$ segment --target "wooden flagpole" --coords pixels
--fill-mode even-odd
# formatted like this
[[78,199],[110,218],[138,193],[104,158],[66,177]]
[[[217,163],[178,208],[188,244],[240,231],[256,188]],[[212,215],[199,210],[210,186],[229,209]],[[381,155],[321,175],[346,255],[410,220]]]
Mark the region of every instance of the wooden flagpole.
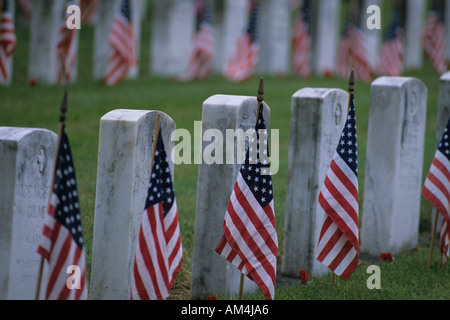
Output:
[[156,150],[159,137],[159,134],[161,126],[161,116],[162,118],[161,112],[158,112],[156,117],[155,130],[153,138],[153,146],[151,162],[150,167],[150,176],[152,173],[153,166],[155,155]]
[[[64,129],[66,117],[68,106],[67,98],[68,94],[66,89],[61,105],[60,110],[58,135],[54,159],[54,169],[57,162],[59,151],[62,133]],[[39,300],[40,288],[41,288],[42,276],[44,263],[44,259],[41,255],[40,261],[36,291],[35,296],[35,300]],[[53,192],[55,180],[55,169],[53,171],[50,194],[49,197],[49,203],[50,203]]]
[[[257,106],[256,121],[256,125],[257,125],[259,118],[260,109],[261,109],[264,99],[264,80],[262,76],[260,79],[258,90],[257,101],[258,102]],[[243,299],[243,293],[245,276],[244,273],[241,273],[240,282],[239,294],[238,299],[241,300]]]
[[[350,75],[348,82],[348,100],[347,117],[349,112],[352,99],[352,96],[355,89],[355,78],[354,69],[352,69]],[[333,271],[332,280],[332,287],[333,291],[335,289],[336,279],[336,275]]]
[[431,268],[431,264],[433,251],[435,239],[435,237],[437,226],[439,214],[434,206],[432,209],[432,215],[434,214],[435,216],[432,232],[431,238],[430,249],[428,260],[428,267]]

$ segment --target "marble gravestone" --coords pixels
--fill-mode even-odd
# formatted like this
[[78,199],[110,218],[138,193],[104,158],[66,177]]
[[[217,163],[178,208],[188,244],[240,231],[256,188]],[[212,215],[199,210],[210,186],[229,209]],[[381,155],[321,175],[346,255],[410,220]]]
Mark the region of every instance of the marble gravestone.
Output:
[[[229,200],[245,155],[245,149],[242,158],[238,160],[238,152],[234,152],[234,161],[223,161],[223,164],[217,163],[208,163],[204,160],[199,164],[198,175],[197,193],[191,285],[191,299],[202,299],[208,296],[222,293],[231,296],[237,295],[239,291],[241,273],[238,269],[214,251],[223,236],[223,222]],[[244,131],[255,128],[256,120],[257,101],[256,97],[222,95],[216,95],[209,98],[204,102],[202,116],[202,138],[200,151],[203,156],[206,149],[212,142],[205,138],[205,133],[209,130],[218,130],[225,138],[227,129],[235,130],[240,129]],[[258,289],[257,285],[245,276],[244,287],[244,292],[254,291]],[[264,117],[269,131],[270,112],[268,107],[264,102]],[[237,138],[232,146],[226,146],[227,154],[231,149],[237,151]],[[223,157],[229,156],[224,153]]]
[[337,45],[340,37],[339,18],[339,14],[341,6],[341,0],[320,0],[318,1],[314,1],[314,5],[316,14],[314,15],[313,40],[313,69],[316,74],[328,76],[334,73],[335,65],[335,61],[337,49]]
[[[135,249],[142,213],[144,209],[150,178],[150,171],[153,141],[157,111],[133,110],[118,109],[110,112],[102,117],[100,123],[96,197],[93,244],[92,251],[92,266],[89,295],[92,300],[128,300],[130,296],[130,285]],[[170,117],[162,112],[161,123],[162,137],[168,155],[172,149],[171,135],[175,128],[175,123]],[[173,176],[173,163],[169,159],[172,176]]]
[[423,63],[423,57],[422,36],[425,17],[424,12],[425,14],[426,0],[415,0],[413,1],[407,1],[406,4],[405,38],[404,59],[404,66],[406,70],[421,70]]
[[[37,249],[40,242],[50,194],[57,139],[57,135],[50,131],[42,129],[6,127],[0,127],[0,180],[2,184],[0,195],[0,300],[31,300],[35,298],[40,260]],[[43,273],[43,283],[46,283],[46,266]],[[45,286],[41,286],[41,296],[43,296]]]
[[418,240],[423,166],[424,140],[426,116],[427,89],[421,81],[415,78],[399,77],[381,77],[372,82],[366,157],[366,162],[364,184],[364,197],[362,209],[361,240],[361,252],[377,255],[384,252],[395,254],[416,248]]
[[58,80],[56,48],[58,39],[58,33],[62,23],[64,23],[63,19],[65,10],[65,1],[41,0],[33,0],[32,14],[30,28],[30,40],[29,69],[29,79],[30,83],[57,84]]
[[153,2],[152,33],[150,65],[150,72],[156,75],[165,76],[175,76],[184,73],[188,65],[191,51],[195,28],[195,4],[194,0],[157,0]]
[[348,93],[340,89],[305,88],[298,91],[293,95],[291,109],[291,128],[289,149],[288,180],[286,202],[282,266],[281,271],[283,275],[291,277],[298,277],[298,271],[303,268],[311,275],[318,275],[328,272],[328,268],[316,260],[314,252],[317,245],[325,213],[318,202],[318,196],[339,140],[345,122],[348,105]]
[[258,70],[262,73],[280,76],[284,75],[288,72],[291,44],[291,40],[290,5],[289,0],[271,0],[260,2],[259,22],[257,31],[259,43],[259,51]]

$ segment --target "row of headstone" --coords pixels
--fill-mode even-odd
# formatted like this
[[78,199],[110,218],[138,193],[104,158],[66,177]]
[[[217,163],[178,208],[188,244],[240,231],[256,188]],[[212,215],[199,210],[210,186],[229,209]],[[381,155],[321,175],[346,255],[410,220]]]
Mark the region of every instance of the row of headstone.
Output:
[[[190,56],[195,28],[195,0],[153,0],[152,31],[150,72],[157,75],[168,76],[180,75],[186,71]],[[259,72],[280,75],[289,73],[291,62],[291,0],[261,0],[260,17],[258,21],[259,63]],[[57,83],[55,48],[62,17],[66,1],[34,0],[33,5],[29,66],[29,79],[37,82],[51,84]],[[313,43],[311,58],[312,70],[321,75],[333,73],[338,41],[340,37],[340,23],[341,1],[331,0],[320,0],[313,3]],[[234,53],[236,41],[246,27],[248,1],[236,0],[224,0],[219,2],[213,1],[213,26],[215,34],[215,50],[214,69],[218,72],[223,72],[229,59]],[[119,0],[99,0],[98,11],[95,23],[93,77],[100,80],[106,74],[107,62],[111,52],[108,36],[117,7],[121,4]],[[406,69],[418,69],[422,68],[423,52],[420,39],[425,18],[426,0],[407,1],[407,13],[405,37],[404,62]],[[363,22],[362,30],[366,37],[370,63],[375,67],[382,40],[382,30],[375,29],[369,30]],[[142,21],[147,4],[147,0],[132,0],[132,15],[138,54],[140,45]],[[364,8],[374,5],[381,6],[381,0],[364,0]],[[129,77],[137,77],[139,73],[139,64],[129,71]],[[369,15],[365,10],[362,14],[362,21],[366,21]],[[450,44],[447,48],[447,56],[450,61]],[[450,12],[450,4],[445,7]],[[450,37],[449,31],[446,38]]]
[[[382,77],[372,83],[365,175],[364,196],[361,219],[361,251],[374,255],[389,251],[395,254],[416,248],[418,240],[427,90],[424,84],[416,78]],[[132,110],[114,110],[101,118],[100,127],[92,264],[89,295],[91,299],[129,299],[132,259],[149,178],[149,167],[156,111]],[[4,127],[0,129],[0,178],[3,190],[0,194],[0,215],[3,222],[0,227],[0,299],[32,299],[36,285],[39,258],[35,250],[39,242],[48,200],[57,135],[47,130]],[[348,94],[340,89],[304,88],[293,94],[291,109],[291,130],[282,265],[281,274],[296,277],[299,269],[305,269],[312,275],[322,274],[328,271],[316,263],[313,254],[320,230],[321,218],[324,214],[317,202],[318,193],[346,118]],[[214,249],[218,242],[227,205],[239,167],[236,152],[234,164],[199,164],[191,287],[192,299],[220,293],[234,296],[239,290],[240,272],[215,253]],[[207,99],[203,104],[202,133],[210,129],[218,129],[225,137],[227,129],[249,129],[255,126],[257,102],[255,97],[216,95]],[[438,130],[442,130],[444,120],[450,116],[449,103],[450,71],[442,76],[439,97]],[[165,145],[171,150],[174,146],[172,134],[176,128],[175,122],[167,115],[162,115],[162,134]],[[245,291],[257,290],[253,282],[246,280]],[[270,108],[264,103],[265,120],[270,123]],[[208,141],[201,141],[201,155],[208,146]]]

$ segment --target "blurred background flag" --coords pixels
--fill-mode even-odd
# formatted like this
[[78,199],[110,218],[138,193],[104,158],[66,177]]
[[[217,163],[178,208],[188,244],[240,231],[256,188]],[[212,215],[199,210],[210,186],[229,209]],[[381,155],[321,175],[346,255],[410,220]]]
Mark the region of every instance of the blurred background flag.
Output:
[[120,8],[114,20],[109,36],[109,41],[112,48],[112,54],[108,62],[106,75],[104,78],[104,82],[108,85],[112,86],[117,84],[128,75],[129,70],[136,65],[137,61],[136,43],[134,33],[134,29],[131,17],[131,9],[132,11],[130,0],[121,0]]
[[245,34],[238,39],[235,53],[229,61],[225,71],[225,75],[227,78],[236,82],[242,82],[250,78],[253,74],[258,61],[259,51],[259,47],[256,41],[257,35],[256,31],[257,27],[259,0],[249,0],[250,8],[248,27]]
[[376,72],[381,75],[392,76],[400,76],[403,71],[404,30],[404,15],[406,3],[404,0],[396,0],[391,22],[386,39],[381,49]]
[[211,7],[210,0],[198,0],[196,3],[196,19],[197,23],[193,49],[190,59],[187,72],[176,79],[180,81],[201,80],[205,79],[210,75],[213,70],[214,50],[214,35],[211,22],[212,22]]
[[347,78],[353,68],[354,69],[356,78],[367,82],[372,81],[372,69],[370,64],[367,46],[365,37],[360,28],[361,22],[360,13],[363,6],[361,0],[349,2],[349,11],[348,16],[345,22],[342,37],[338,44],[336,63],[336,74],[344,78]]
[[445,15],[445,0],[433,0],[431,10],[426,21],[422,40],[424,49],[434,68],[441,75],[446,69],[446,56],[445,58],[446,45],[445,36],[446,38],[444,21]]
[[312,0],[304,0],[297,17],[292,38],[293,52],[293,75],[304,78],[309,78],[311,75],[311,47],[312,11]]
[[66,22],[69,15],[66,11],[67,7],[71,5],[79,5],[79,0],[67,0],[63,10],[60,29],[58,33],[58,37],[56,51],[56,55],[58,60],[57,67],[57,76],[59,84],[71,83],[76,74],[78,43],[78,36],[76,28],[72,29],[67,28]]
[[15,52],[17,43],[16,39],[14,23],[14,16],[13,16],[11,0],[3,0],[3,5],[1,9],[0,32],[0,84],[4,83],[8,83],[11,79],[11,72],[10,63],[13,53]]

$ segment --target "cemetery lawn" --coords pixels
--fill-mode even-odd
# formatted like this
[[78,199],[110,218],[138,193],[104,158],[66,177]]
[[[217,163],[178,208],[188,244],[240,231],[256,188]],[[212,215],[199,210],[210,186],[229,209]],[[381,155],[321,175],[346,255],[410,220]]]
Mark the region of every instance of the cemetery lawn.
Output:
[[[29,86],[27,77],[28,47],[29,36],[28,27],[18,26],[18,46],[14,59],[14,80],[11,86],[0,88],[0,126],[34,127],[47,129],[57,132],[60,103],[66,88],[69,94],[69,107],[66,126],[73,154],[81,206],[85,249],[90,275],[94,220],[99,126],[100,118],[113,109],[142,109],[163,111],[173,118],[179,128],[188,129],[193,137],[194,121],[201,121],[202,103],[213,94],[223,94],[256,96],[259,78],[254,78],[242,84],[236,84],[219,75],[213,75],[205,82],[179,83],[169,79],[149,75],[149,27],[144,26],[143,31],[141,74],[138,80],[127,80],[115,87],[107,87],[100,82],[92,79],[92,28],[82,28],[81,35],[78,80],[76,84],[65,86]],[[331,276],[313,277],[308,286],[302,286],[297,278],[275,291],[277,299],[449,299],[450,263],[440,267],[439,246],[435,246],[432,268],[428,269],[427,262],[431,223],[431,205],[422,197],[420,226],[421,242],[417,250],[396,256],[393,263],[381,262],[378,257],[361,257],[360,264],[356,271],[347,282],[337,278],[335,290],[331,290]],[[279,264],[283,253],[284,208],[286,195],[291,97],[297,90],[306,87],[339,88],[347,91],[347,79],[314,77],[308,80],[297,79],[290,76],[281,77],[265,76],[265,100],[271,109],[270,129],[279,129],[280,170],[273,178],[276,221],[279,243]],[[198,166],[191,164],[183,164],[175,167],[174,187],[177,201],[184,254],[183,267],[175,282],[171,299],[189,299],[190,277],[192,262]],[[428,102],[423,173],[423,180],[430,166],[435,150],[439,77],[426,61],[423,70],[404,74],[420,78],[428,88]],[[359,168],[360,218],[365,219],[362,205],[364,182],[365,154],[370,96],[370,87],[369,83],[356,82],[355,98],[357,122]],[[370,275],[365,271],[370,263],[381,267],[381,290],[369,290],[365,284]],[[246,299],[261,299],[261,295],[248,295]]]

